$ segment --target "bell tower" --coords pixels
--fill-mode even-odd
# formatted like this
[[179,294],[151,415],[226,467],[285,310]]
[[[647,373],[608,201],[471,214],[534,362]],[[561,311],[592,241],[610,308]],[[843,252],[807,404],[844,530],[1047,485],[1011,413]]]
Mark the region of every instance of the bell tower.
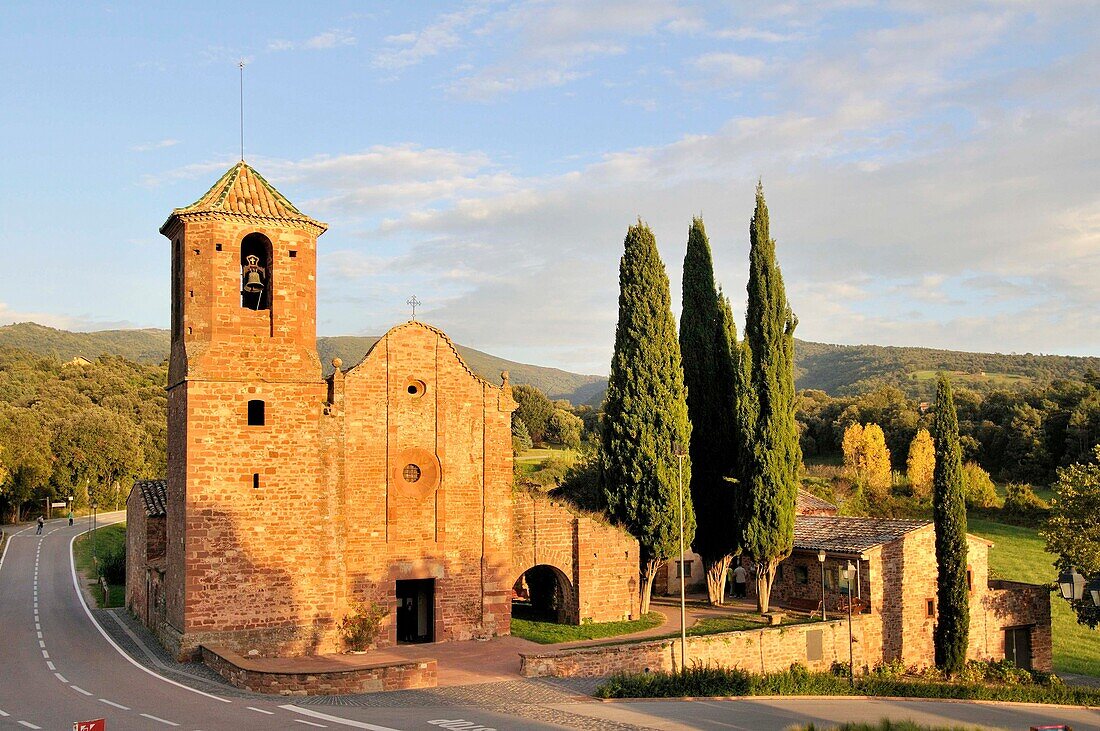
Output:
[[[318,636],[312,628],[332,619],[314,615],[327,568],[317,557],[325,555],[322,535],[301,528],[326,524],[321,483],[319,426],[326,390],[316,349],[316,243],[327,226],[305,215],[244,161],[233,166],[196,203],[174,210],[159,231],[172,242],[172,314],[168,398],[169,404],[167,553],[162,638],[182,656],[193,654],[201,643],[220,642],[247,648],[250,634],[275,631],[292,643],[298,634]],[[224,575],[228,558],[232,556],[233,576]]]

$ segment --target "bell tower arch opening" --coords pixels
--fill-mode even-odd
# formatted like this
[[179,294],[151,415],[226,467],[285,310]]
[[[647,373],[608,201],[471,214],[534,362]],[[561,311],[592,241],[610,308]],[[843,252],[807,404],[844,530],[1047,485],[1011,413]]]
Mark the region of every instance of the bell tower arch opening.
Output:
[[241,244],[241,307],[253,310],[269,310],[271,306],[272,274],[272,242],[261,233],[250,233],[243,238]]

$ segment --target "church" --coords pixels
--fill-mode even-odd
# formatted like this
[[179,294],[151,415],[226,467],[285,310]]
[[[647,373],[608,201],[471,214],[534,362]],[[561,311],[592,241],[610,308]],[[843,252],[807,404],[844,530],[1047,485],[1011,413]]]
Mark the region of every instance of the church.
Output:
[[638,543],[622,530],[539,495],[514,488],[510,417],[515,406],[506,372],[494,383],[471,371],[443,331],[414,319],[391,328],[355,365],[333,360],[334,374],[324,379],[316,347],[317,241],[328,227],[300,211],[244,161],[233,166],[196,203],[173,211],[159,231],[171,242],[171,349],[168,386],[168,458],[166,479],[137,482],[127,499],[127,606],[177,658],[193,658],[204,644],[228,647],[243,655],[277,657],[345,651],[341,624],[370,609],[383,617],[373,645],[482,639],[508,634],[513,605],[538,603],[559,622],[610,621],[638,616]]

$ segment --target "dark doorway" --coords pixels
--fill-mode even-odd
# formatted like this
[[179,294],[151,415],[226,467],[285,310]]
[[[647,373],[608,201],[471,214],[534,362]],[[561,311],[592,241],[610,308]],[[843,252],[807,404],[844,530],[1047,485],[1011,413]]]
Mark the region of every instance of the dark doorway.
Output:
[[397,643],[425,643],[434,641],[434,579],[396,580],[397,618]]
[[577,624],[572,599],[572,591],[568,580],[561,571],[548,565],[537,565],[523,573],[513,586],[512,597],[512,617],[519,619],[566,624]]
[[1031,626],[1005,629],[1005,659],[1013,662],[1016,667],[1028,670],[1032,670],[1031,633]]

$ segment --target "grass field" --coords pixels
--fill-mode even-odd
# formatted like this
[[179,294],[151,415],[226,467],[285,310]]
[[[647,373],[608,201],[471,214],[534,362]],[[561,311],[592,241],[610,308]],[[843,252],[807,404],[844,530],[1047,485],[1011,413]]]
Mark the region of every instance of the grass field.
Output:
[[[983,384],[998,387],[1007,387],[1029,385],[1034,381],[1031,377],[1016,374],[992,372],[970,373],[963,371],[949,371],[947,373],[954,384]],[[910,379],[919,382],[927,382],[937,379],[941,371],[931,370],[919,370],[909,373]]]
[[[97,578],[93,562],[93,535],[87,532],[76,539],[73,548],[76,567],[89,584],[96,584]],[[125,546],[125,522],[98,529],[95,533],[95,548],[97,553]],[[104,602],[103,592],[96,585],[91,591],[99,608],[123,606],[125,599],[125,587],[112,585],[109,592],[108,602]]]
[[[1054,556],[1046,552],[1043,540],[1035,529],[1013,526],[989,520],[969,519],[968,531],[996,543],[989,556],[991,573],[997,578],[1040,584],[1055,582],[1057,573],[1053,565]],[[1068,672],[1096,676],[1100,676],[1100,633],[1077,623],[1075,615],[1067,603],[1056,593],[1051,596],[1054,668],[1056,673]]]
[[558,457],[572,461],[576,456],[576,451],[570,449],[558,448],[534,448],[521,453],[515,457],[515,462],[523,464],[531,463],[535,464],[544,462],[553,457]]
[[570,625],[517,619],[513,618],[511,622],[511,635],[541,644],[553,644],[615,637],[643,631],[656,627],[663,623],[664,617],[658,612],[651,612],[638,620]]

